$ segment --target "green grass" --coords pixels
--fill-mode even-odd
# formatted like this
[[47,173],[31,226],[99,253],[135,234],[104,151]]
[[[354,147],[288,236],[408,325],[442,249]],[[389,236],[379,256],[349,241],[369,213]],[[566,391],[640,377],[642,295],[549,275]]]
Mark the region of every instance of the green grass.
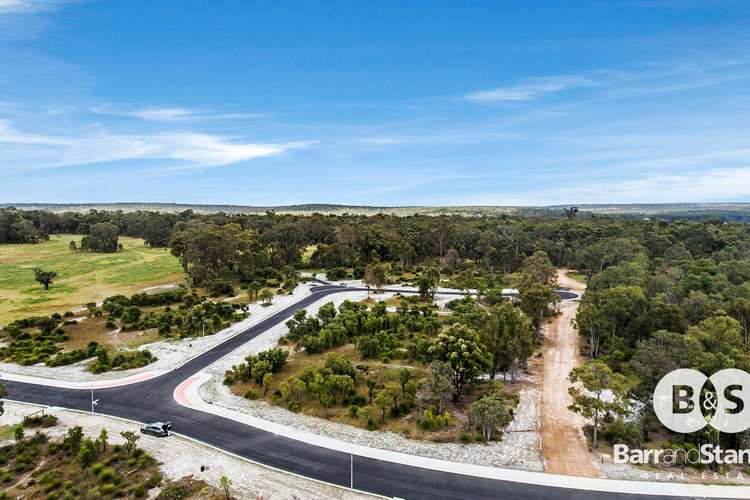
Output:
[[[68,245],[71,240],[80,241],[80,235],[53,235],[49,241],[38,244],[24,244],[0,245],[0,325],[24,317],[76,309],[88,302],[98,302],[111,295],[135,293],[146,287],[183,281],[184,277],[178,261],[165,249],[155,249],[144,246],[142,239],[119,237],[124,250],[113,254],[84,253],[70,251]],[[58,276],[49,290],[45,291],[42,286],[35,282],[33,269],[37,267],[57,272]]]
[[585,275],[578,273],[569,273],[566,275],[572,279],[573,279],[582,283],[586,283],[586,279]]
[[317,245],[309,245],[305,247],[305,248],[302,255],[302,261],[303,265],[309,266],[313,255],[317,249]]
[[0,441],[8,440],[14,438],[15,431],[18,425],[5,425],[0,427]]

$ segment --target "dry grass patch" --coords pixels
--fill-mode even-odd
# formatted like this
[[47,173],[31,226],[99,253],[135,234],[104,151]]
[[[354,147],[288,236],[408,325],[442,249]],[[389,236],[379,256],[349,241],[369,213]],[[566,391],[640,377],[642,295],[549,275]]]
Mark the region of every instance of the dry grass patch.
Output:
[[[352,403],[361,408],[370,407],[377,423],[377,430],[398,433],[408,438],[438,442],[454,442],[466,440],[467,434],[472,441],[476,439],[473,430],[469,429],[468,407],[470,402],[488,394],[502,394],[510,411],[517,405],[520,386],[506,392],[505,385],[498,381],[478,383],[466,397],[457,402],[446,402],[444,406],[451,415],[453,423],[437,431],[424,430],[418,423],[424,411],[432,406],[425,398],[423,385],[429,369],[419,364],[389,363],[362,358],[356,350],[354,344],[349,343],[320,354],[306,354],[302,352],[292,352],[283,368],[273,375],[273,381],[265,394],[262,385],[252,382],[235,381],[231,386],[232,392],[237,396],[256,398],[274,405],[274,395],[288,378],[300,379],[307,370],[319,370],[324,367],[327,353],[343,354],[350,358],[356,368],[355,392],[343,402],[338,402],[329,407],[322,406],[315,396],[307,395],[300,406],[301,413],[339,423],[367,429],[367,422],[363,417],[350,409]],[[365,382],[368,378],[376,382],[375,394],[389,384],[399,384],[402,369],[410,369],[417,386],[417,404],[406,413],[396,417],[388,416],[381,423],[381,409],[369,402],[368,388]]]
[[84,349],[92,340],[102,346],[115,349],[126,347],[133,348],[145,344],[156,342],[160,337],[157,329],[149,329],[145,331],[122,331],[118,332],[106,326],[107,317],[90,317],[82,320],[73,325],[64,325],[63,328],[70,339],[62,344],[65,350]]

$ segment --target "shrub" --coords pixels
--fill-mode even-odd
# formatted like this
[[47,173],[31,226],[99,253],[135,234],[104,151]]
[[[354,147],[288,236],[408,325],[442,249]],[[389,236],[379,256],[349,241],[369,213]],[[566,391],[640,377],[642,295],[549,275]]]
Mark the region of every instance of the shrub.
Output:
[[275,373],[279,372],[282,369],[286,362],[288,357],[288,352],[283,349],[276,348],[258,353],[257,358],[261,361],[266,361],[270,363],[272,372]]
[[232,296],[236,293],[230,281],[217,279],[211,281],[207,287],[209,295],[212,297],[217,297],[223,295],[230,295]]
[[346,270],[342,267],[334,267],[326,271],[326,276],[328,280],[342,280],[347,278],[347,274]]
[[115,354],[111,359],[105,350],[99,350],[97,356],[97,360],[89,366],[89,370],[94,373],[100,373],[112,370],[125,370],[145,366],[157,360],[149,350],[143,350],[122,352]]
[[347,355],[330,352],[326,354],[325,363],[325,367],[329,369],[334,375],[347,375],[354,378],[356,374],[355,369],[351,360]]
[[253,389],[249,389],[245,394],[244,396],[245,398],[250,400],[254,400],[258,399],[258,393]]
[[498,428],[503,427],[511,421],[511,417],[501,397],[495,395],[491,396],[486,396],[472,403],[469,408],[469,414],[475,426],[480,429],[484,440],[491,440]]
[[367,405],[368,402],[366,397],[364,395],[360,394],[356,394],[352,395],[348,400],[352,405],[363,406]]
[[631,447],[639,447],[643,441],[643,434],[640,427],[636,423],[630,422],[625,422],[621,420],[616,420],[612,422],[604,424],[600,432],[601,438],[611,444],[618,443],[623,443],[627,444]]
[[259,384],[262,383],[263,377],[268,373],[272,373],[272,365],[269,361],[263,360],[257,360],[253,365],[251,371],[251,375],[255,382]]
[[186,486],[180,483],[173,483],[164,487],[157,498],[160,500],[181,500],[187,498],[189,494],[189,492]]
[[366,429],[370,430],[374,430],[378,428],[378,424],[376,420],[370,407],[361,407],[359,411],[358,415],[364,420]]
[[43,415],[38,415],[28,416],[24,417],[22,425],[27,428],[31,428],[38,427],[46,428],[55,426],[58,422],[58,418],[53,415],[45,414]]
[[113,482],[117,477],[116,471],[111,468],[103,468],[97,475],[101,482]]
[[162,478],[161,474],[157,471],[152,473],[146,483],[146,484],[149,489],[158,486],[162,479]]
[[141,483],[132,488],[132,493],[134,497],[139,498],[143,498],[147,495],[148,489],[145,483]]
[[80,447],[78,455],[79,464],[85,469],[89,466],[95,457],[96,453],[96,450],[93,442],[90,438],[86,438]]
[[449,413],[445,411],[441,414],[435,415],[431,409],[424,410],[423,416],[417,419],[417,423],[420,428],[426,431],[436,431],[453,424],[453,420]]
[[348,415],[353,418],[357,416],[360,410],[360,406],[352,404],[348,407],[347,412],[348,410]]

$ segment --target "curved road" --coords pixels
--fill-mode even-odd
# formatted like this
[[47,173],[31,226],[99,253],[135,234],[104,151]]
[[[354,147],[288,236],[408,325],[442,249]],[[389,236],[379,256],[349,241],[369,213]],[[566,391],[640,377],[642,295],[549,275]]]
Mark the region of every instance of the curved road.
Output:
[[[156,420],[171,420],[177,432],[249,459],[303,476],[347,487],[350,482],[350,455],[283,437],[228,419],[182,406],[173,399],[174,389],[183,381],[245,343],[292,316],[297,309],[304,308],[330,294],[367,289],[323,284],[313,288],[310,295],[198,356],[180,367],[153,379],[125,386],[96,390],[98,413],[144,422]],[[563,499],[594,499],[603,497],[601,492],[518,483],[436,471],[358,456],[354,456],[354,489],[391,497],[456,499],[461,498]],[[67,389],[5,380],[8,399],[32,403],[83,410],[90,410],[90,391],[80,389]],[[609,499],[630,498],[629,494],[605,493]],[[409,293],[404,290],[385,290],[394,292]],[[200,460],[196,457],[196,468]]]

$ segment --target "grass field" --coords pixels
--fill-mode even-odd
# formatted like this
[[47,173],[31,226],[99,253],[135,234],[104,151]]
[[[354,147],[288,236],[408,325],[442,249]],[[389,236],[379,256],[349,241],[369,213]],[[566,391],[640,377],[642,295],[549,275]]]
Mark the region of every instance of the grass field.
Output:
[[[124,250],[111,254],[72,252],[68,247],[71,240],[80,241],[80,235],[53,235],[47,243],[0,245],[0,326],[23,317],[77,309],[87,302],[98,302],[111,295],[136,293],[146,287],[183,281],[184,275],[177,259],[171,255],[167,249],[155,249],[144,246],[142,239],[119,237]],[[58,276],[49,290],[45,291],[41,285],[35,282],[33,269],[37,267],[57,272]]]

